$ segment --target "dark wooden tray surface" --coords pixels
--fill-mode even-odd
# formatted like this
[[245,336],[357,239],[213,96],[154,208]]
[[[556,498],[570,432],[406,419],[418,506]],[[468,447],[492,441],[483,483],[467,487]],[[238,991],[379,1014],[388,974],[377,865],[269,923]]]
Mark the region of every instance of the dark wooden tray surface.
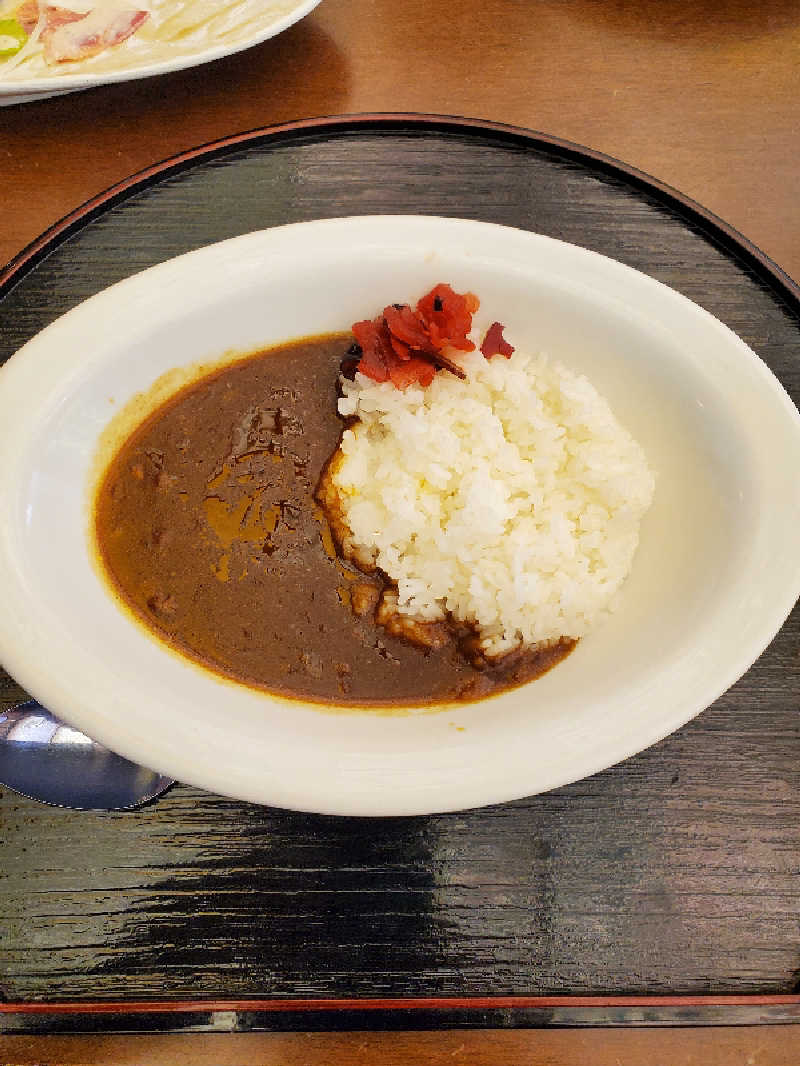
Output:
[[[800,865],[800,612],[797,608],[774,642],[743,679],[701,716],[661,743],[617,767],[548,794],[473,812],[399,820],[337,819],[266,809],[178,786],[151,807],[135,813],[85,814],[47,808],[0,790],[0,1000],[15,1002],[224,998],[411,997],[621,993],[791,993],[798,982],[798,873]],[[758,252],[703,210],[625,167],[550,139],[479,124],[384,116],[312,123],[236,138],[135,179],[77,212],[0,274],[0,357],[4,358],[55,317],[103,287],[168,257],[242,232],[315,217],[381,212],[459,215],[520,226],[596,249],[668,283],[720,317],[767,362],[796,401],[800,398],[800,302],[797,288]],[[0,693],[6,706],[23,694],[6,675]]]

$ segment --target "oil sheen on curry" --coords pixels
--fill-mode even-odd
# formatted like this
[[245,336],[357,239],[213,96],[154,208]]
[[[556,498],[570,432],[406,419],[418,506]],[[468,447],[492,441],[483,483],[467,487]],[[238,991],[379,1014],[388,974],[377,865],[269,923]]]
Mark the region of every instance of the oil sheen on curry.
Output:
[[[336,515],[325,509],[327,472],[348,421],[337,412],[340,371],[353,378],[353,357],[362,353],[349,333],[312,338],[248,356],[185,386],[151,414],[121,446],[101,479],[95,501],[95,542],[106,576],[119,597],[152,633],[177,652],[230,679],[286,697],[326,704],[365,706],[419,705],[478,699],[537,677],[565,656],[575,643],[566,639],[490,659],[480,653],[474,628],[449,619],[409,624],[386,608],[394,588],[381,568],[364,564],[342,552]],[[426,358],[438,374],[440,361]]]

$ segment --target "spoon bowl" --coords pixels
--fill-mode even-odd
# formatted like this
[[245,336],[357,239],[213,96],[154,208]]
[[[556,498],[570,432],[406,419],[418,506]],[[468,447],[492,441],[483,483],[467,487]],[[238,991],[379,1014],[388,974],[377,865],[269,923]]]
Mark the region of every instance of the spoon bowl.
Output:
[[118,755],[56,718],[34,699],[0,713],[0,783],[29,798],[55,806],[83,810],[121,810],[141,807],[163,793],[174,783],[172,779],[145,768]]

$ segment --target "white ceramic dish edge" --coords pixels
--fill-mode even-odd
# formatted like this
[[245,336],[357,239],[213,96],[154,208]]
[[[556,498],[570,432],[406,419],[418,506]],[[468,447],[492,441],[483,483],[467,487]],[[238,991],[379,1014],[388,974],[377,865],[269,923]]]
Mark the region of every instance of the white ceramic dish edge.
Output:
[[233,45],[215,45],[200,51],[153,63],[133,66],[115,71],[98,72],[93,74],[62,74],[46,77],[3,81],[0,69],[0,106],[8,106],[51,97],[104,85],[152,77],[185,69],[200,65],[241,52],[276,36],[305,17],[318,6],[321,0],[300,0],[289,12],[267,23],[256,33],[246,40]]
[[[369,265],[362,292],[348,309],[331,302],[313,331],[347,327],[352,315],[372,313],[389,276],[430,277],[448,269],[485,283],[500,298],[508,288],[547,295],[539,314],[563,297],[590,316],[601,308],[613,333],[647,336],[676,358],[700,337],[708,365],[689,358],[690,384],[699,402],[712,404],[723,393],[720,428],[742,452],[733,457],[742,469],[731,474],[729,511],[739,493],[751,516],[717,583],[756,552],[760,566],[774,562],[758,584],[727,589],[723,615],[737,605],[748,613],[718,640],[712,625],[702,646],[687,644],[665,674],[643,672],[606,693],[600,684],[593,723],[584,720],[580,689],[571,692],[566,678],[599,662],[608,633],[587,638],[561,668],[512,695],[431,715],[392,719],[361,715],[333,716],[278,702],[265,726],[276,746],[254,744],[260,767],[230,738],[230,727],[204,718],[200,737],[181,707],[182,732],[174,723],[131,717],[137,704],[132,693],[122,693],[113,671],[73,643],[67,618],[56,619],[35,597],[36,575],[17,566],[27,525],[21,512],[0,535],[0,578],[9,591],[9,608],[0,619],[0,651],[9,669],[41,702],[118,751],[186,781],[259,802],[340,814],[411,814],[476,806],[546,790],[602,769],[654,743],[702,710],[743,674],[779,629],[800,591],[796,549],[780,538],[774,517],[760,522],[761,504],[781,498],[784,520],[800,521],[800,489],[787,473],[800,466],[800,416],[780,385],[754,353],[708,313],[652,279],[594,253],[533,234],[465,220],[366,216],[291,226],[237,238],[160,265],[88,300],[32,340],[0,373],[0,494],[24,507],[25,481],[33,469],[23,451],[37,441],[35,423],[46,422],[113,352],[114,344],[97,336],[97,323],[112,315],[131,351],[155,330],[170,331],[187,309],[199,309],[204,300],[237,300],[237,286],[269,285],[314,259],[316,274],[355,255]],[[170,677],[191,690],[230,696],[231,687],[199,674],[138,633],[135,653],[171,658]],[[65,642],[55,647],[46,677],[42,672],[41,631]],[[625,394],[647,393],[646,377],[617,384],[617,400],[625,406]],[[250,692],[239,703],[240,723],[259,724]],[[311,737],[303,771],[283,772]],[[721,662],[715,650],[736,640],[735,652]],[[658,519],[641,546],[659,543]],[[767,454],[783,456],[771,471],[760,461]],[[275,727],[293,734],[287,748],[282,749]],[[84,704],[87,676],[92,676],[91,708]],[[648,567],[637,559],[630,585]],[[540,755],[534,769],[527,765],[525,751]],[[543,763],[540,746],[550,740],[549,758]],[[675,381],[675,403],[687,397]],[[506,307],[500,309],[511,330],[515,327]],[[647,699],[647,714],[635,713]]]

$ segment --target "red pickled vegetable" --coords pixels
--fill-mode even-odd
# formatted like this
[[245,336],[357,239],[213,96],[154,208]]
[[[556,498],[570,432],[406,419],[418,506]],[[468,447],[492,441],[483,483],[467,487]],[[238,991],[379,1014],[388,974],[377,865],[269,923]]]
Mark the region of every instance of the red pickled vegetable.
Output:
[[420,300],[415,309],[406,304],[389,304],[375,320],[355,323],[351,329],[362,352],[356,369],[377,382],[391,380],[396,387],[404,388],[412,384],[429,386],[437,369],[446,369],[460,377],[465,377],[463,370],[444,353],[447,348],[470,352],[475,346],[467,337],[472,325],[472,316],[479,306],[478,298],[471,293],[457,294],[448,284],[439,284]]
[[352,324],[352,331],[355,338],[362,351],[360,361],[357,368],[360,372],[377,382],[387,381],[389,377],[389,360],[393,355],[390,345],[388,352],[379,324],[372,321],[366,320]]
[[399,341],[411,348],[427,351],[435,348],[432,343],[419,314],[408,305],[402,305],[398,307],[391,305],[383,310],[384,319],[392,335]]
[[427,359],[417,356],[410,356],[406,362],[399,362],[390,367],[389,372],[390,379],[396,387],[403,389],[410,385],[415,384],[425,387],[431,384],[436,372],[436,366]]
[[479,306],[479,301],[472,293],[458,294],[447,283],[439,283],[417,303],[417,311],[427,323],[430,337],[438,351],[447,346],[470,352],[475,346],[467,337],[472,325],[472,316]]
[[504,326],[498,322],[494,322],[489,329],[480,348],[481,352],[487,359],[497,354],[501,354],[507,358],[513,353],[514,347],[507,342],[503,337]]
[[397,358],[403,361],[408,361],[411,357],[411,352],[407,344],[404,343],[390,332],[389,337],[391,347]]

